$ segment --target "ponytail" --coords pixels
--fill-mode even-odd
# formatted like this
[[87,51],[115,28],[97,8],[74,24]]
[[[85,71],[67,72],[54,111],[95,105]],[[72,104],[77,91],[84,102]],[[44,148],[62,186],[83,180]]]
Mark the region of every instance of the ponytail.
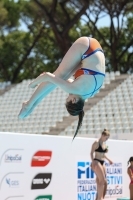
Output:
[[82,123],[84,115],[84,111],[82,110],[79,114],[79,119],[78,123],[77,128],[72,141],[73,141],[77,134],[82,125]]
[[77,134],[79,129],[81,128],[79,127],[81,127],[84,115],[83,106],[84,108],[84,100],[80,98],[78,102],[76,103],[72,103],[72,101],[66,103],[66,107],[68,112],[69,112],[69,114],[73,116],[77,116],[78,115],[79,116],[79,120],[78,123],[77,128],[72,141],[73,141]]

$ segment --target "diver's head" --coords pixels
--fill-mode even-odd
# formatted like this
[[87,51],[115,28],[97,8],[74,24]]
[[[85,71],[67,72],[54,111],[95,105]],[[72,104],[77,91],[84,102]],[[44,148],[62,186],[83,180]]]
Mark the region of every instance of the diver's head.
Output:
[[69,95],[66,101],[66,105],[67,111],[68,111],[70,115],[75,116],[77,116],[78,114],[79,118],[79,119],[76,131],[74,135],[74,136],[73,140],[77,134],[80,127],[81,127],[84,115],[83,106],[84,108],[84,100],[78,95],[73,94],[69,94]]

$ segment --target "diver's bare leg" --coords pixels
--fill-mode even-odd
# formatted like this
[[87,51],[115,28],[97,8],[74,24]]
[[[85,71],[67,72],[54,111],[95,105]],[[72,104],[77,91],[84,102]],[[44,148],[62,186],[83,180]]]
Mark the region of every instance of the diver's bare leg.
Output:
[[[62,61],[57,69],[54,73],[57,76],[65,80],[66,80],[72,76],[75,72],[76,70],[80,68],[81,57],[83,53],[87,48],[88,43],[88,39],[86,37],[82,37],[77,40],[76,41],[70,48],[64,57]],[[22,108],[19,114],[19,118],[23,118],[26,116],[28,116],[28,112],[31,113],[30,110],[35,108],[41,100],[56,88],[56,87],[53,83],[47,82],[45,83],[41,83],[35,91],[31,97],[30,100],[27,101],[22,104]]]

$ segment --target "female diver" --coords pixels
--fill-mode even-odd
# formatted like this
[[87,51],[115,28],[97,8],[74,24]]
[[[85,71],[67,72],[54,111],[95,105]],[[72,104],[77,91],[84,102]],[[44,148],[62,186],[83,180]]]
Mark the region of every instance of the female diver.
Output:
[[[69,94],[68,98],[66,100],[66,107],[69,113],[74,116],[79,115],[79,120],[76,132],[75,131],[74,137],[75,137],[82,123],[84,113],[83,109],[85,100],[93,96],[98,92],[102,85],[104,80],[105,74],[105,60],[104,53],[101,46],[97,40],[93,38],[83,36],[76,40],[65,55],[59,66],[54,73],[46,72],[43,73],[34,80],[29,85],[30,88],[34,88],[38,86],[36,90],[28,101],[26,101],[22,104],[22,108],[20,112],[18,118],[22,119],[28,116],[43,98],[51,92],[58,86],[59,87]],[[68,79],[74,74],[74,80]]]
[[130,195],[130,200],[133,200],[133,157],[130,157],[129,161],[128,162],[128,166],[130,162],[130,165],[127,170],[127,172],[131,181],[129,185]]
[[[97,191],[97,200],[103,200],[106,193],[107,185],[106,175],[106,171],[104,163],[104,159],[108,160],[110,164],[113,164],[113,162],[104,154],[108,152],[108,149],[104,143],[105,142],[107,141],[110,135],[109,131],[108,131],[105,129],[104,129],[99,140],[94,142],[92,145],[91,152],[90,154],[92,162],[91,165],[92,170],[94,171],[96,175]],[[94,151],[95,153],[95,158],[94,155]]]

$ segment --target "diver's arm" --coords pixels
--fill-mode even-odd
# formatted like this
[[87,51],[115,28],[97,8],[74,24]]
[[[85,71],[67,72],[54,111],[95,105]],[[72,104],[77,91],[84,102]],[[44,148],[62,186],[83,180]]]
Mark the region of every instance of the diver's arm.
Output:
[[54,84],[55,85],[63,89],[65,92],[75,94],[82,95],[83,91],[83,87],[81,87],[81,85],[84,86],[83,81],[82,79],[79,79],[75,81],[71,82],[64,80],[63,79],[48,72],[46,73],[44,73],[37,77],[34,81],[30,83],[29,87],[33,88],[37,86],[39,84],[43,82],[47,82],[47,81]]

